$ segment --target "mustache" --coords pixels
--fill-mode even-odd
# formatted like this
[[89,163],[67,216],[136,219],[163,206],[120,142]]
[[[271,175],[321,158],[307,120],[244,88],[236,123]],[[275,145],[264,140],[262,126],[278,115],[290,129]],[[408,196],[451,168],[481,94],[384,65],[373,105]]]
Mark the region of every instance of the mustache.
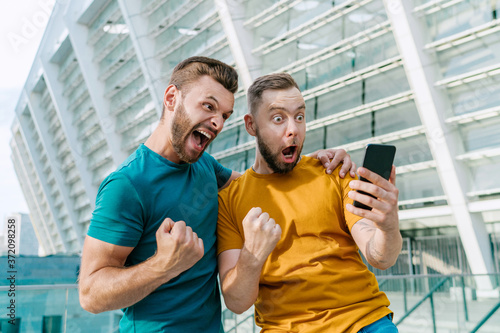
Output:
[[219,131],[207,126],[208,125],[201,124],[203,123],[199,123],[194,126],[193,127],[192,131],[199,130],[199,129],[203,129],[209,132],[214,134],[214,137],[211,139],[214,139],[219,133]]

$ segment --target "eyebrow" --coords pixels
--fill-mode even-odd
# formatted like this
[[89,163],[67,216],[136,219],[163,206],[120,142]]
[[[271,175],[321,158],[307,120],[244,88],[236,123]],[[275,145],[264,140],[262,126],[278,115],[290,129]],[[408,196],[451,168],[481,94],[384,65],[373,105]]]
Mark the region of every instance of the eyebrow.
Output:
[[207,98],[213,100],[217,105],[218,108],[219,104],[219,103],[216,97],[212,95],[208,96],[207,97]]
[[[271,106],[268,110],[268,111],[272,111],[279,110],[288,111],[288,109],[284,107],[278,106]],[[305,110],[306,108],[305,102],[304,104],[303,104],[296,109],[297,110]]]

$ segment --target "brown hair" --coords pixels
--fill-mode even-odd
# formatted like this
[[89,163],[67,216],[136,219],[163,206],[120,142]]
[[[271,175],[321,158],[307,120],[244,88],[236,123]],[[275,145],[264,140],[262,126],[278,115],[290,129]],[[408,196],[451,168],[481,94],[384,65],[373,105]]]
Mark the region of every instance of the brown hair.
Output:
[[[176,65],[170,78],[169,85],[172,84],[176,86],[178,90],[186,89],[187,86],[203,76],[208,76],[212,78],[233,94],[237,92],[238,88],[238,74],[234,68],[218,60],[201,56],[193,56],[182,61]],[[164,108],[163,106],[163,110],[161,118],[163,118]]]
[[297,83],[290,74],[286,73],[275,73],[271,74],[265,75],[256,79],[249,88],[247,93],[248,109],[251,114],[255,115],[256,111],[262,100],[262,95],[264,91],[269,90],[277,90],[288,89],[294,87],[300,90]]

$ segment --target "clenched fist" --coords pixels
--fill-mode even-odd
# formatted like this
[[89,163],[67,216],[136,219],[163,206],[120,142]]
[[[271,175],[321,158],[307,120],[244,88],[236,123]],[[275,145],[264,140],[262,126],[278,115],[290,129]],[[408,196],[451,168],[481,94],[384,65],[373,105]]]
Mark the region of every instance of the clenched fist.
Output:
[[245,240],[243,248],[251,254],[252,254],[259,264],[263,264],[269,255],[273,250],[281,237],[281,227],[275,223],[274,219],[270,218],[268,213],[262,212],[261,208],[257,207],[250,210],[242,222]]
[[157,252],[155,256],[160,269],[164,271],[166,276],[170,279],[176,276],[190,268],[204,256],[204,247],[202,239],[183,221],[174,222],[170,218],[166,218],[156,232],[157,248]]

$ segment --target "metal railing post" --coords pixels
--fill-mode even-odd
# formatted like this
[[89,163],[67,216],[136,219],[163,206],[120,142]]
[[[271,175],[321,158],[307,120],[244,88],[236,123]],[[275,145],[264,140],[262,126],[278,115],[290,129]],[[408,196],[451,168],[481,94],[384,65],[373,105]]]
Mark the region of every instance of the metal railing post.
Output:
[[470,333],[474,333],[478,331],[482,326],[500,307],[500,302],[498,303],[497,303],[481,321],[472,329]]
[[461,277],[462,288],[463,304],[464,308],[465,320],[467,322],[469,321],[467,305],[465,289],[465,281],[463,274]]
[[403,279],[403,293],[404,309],[405,313],[408,312],[407,299],[407,294],[406,279]]
[[433,297],[433,293],[431,293],[429,297],[430,300],[431,312],[433,327],[433,332],[436,333],[436,326],[435,313]]
[[[397,326],[422,304],[427,298],[432,297],[432,294],[438,289],[446,282],[447,282],[450,277],[445,277],[430,290],[423,298],[419,301],[408,311],[400,318],[398,322],[395,323],[396,327]],[[435,323],[435,319],[433,317],[433,319]],[[433,315],[434,317],[434,312]]]

